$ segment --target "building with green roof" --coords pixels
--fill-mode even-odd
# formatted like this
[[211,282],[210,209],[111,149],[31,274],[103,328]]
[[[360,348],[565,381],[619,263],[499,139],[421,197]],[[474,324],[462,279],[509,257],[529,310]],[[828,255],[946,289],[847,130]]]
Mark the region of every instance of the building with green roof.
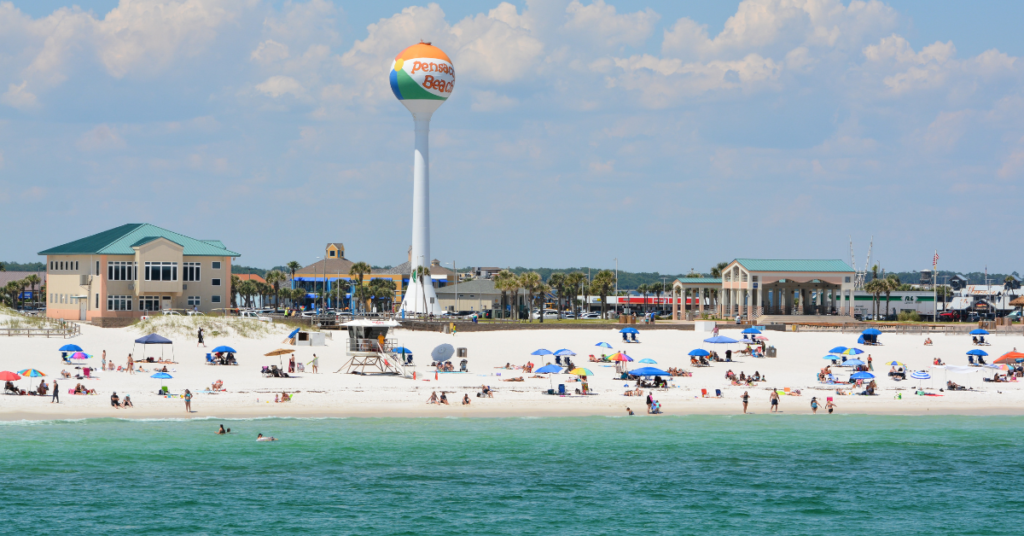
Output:
[[149,224],[126,224],[38,252],[47,257],[47,317],[89,321],[102,325],[123,325],[139,317],[155,313],[188,312],[210,313],[230,306],[231,284],[231,260],[241,255],[228,249],[218,240],[196,239]]
[[848,316],[852,314],[855,270],[840,259],[761,259],[739,258],[729,263],[722,272],[722,278],[679,278],[673,284],[674,319],[684,319],[688,311],[704,313],[705,304],[721,317],[732,318],[737,316],[755,320],[765,315],[837,315]]

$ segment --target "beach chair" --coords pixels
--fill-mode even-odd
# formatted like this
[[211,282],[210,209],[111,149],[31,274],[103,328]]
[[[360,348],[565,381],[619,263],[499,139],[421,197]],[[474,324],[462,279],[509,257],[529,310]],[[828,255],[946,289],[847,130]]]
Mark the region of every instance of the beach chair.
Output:
[[723,398],[723,395],[721,390],[719,389],[717,389],[715,390],[716,398]]
[[784,390],[784,394],[787,395],[791,395],[791,388],[785,387]]
[[637,337],[636,333],[632,333],[634,334],[631,334],[631,342],[634,343],[638,343]]
[[703,398],[707,397],[708,393],[707,389],[701,389],[701,397]]
[[216,364],[213,358],[211,353],[207,353],[206,356],[206,363],[209,365],[214,365]]
[[169,388],[166,386],[162,386],[160,389],[161,394],[165,396],[169,395]]
[[92,377],[90,375],[91,371],[91,368],[87,367],[83,367],[83,372],[84,378],[88,379]]
[[561,396],[565,396],[566,394],[565,385],[563,384],[559,384],[558,389],[558,395]]
[[623,342],[629,342],[628,337],[629,336],[625,333],[622,333]]
[[969,355],[968,358],[969,364],[970,366],[974,366],[976,365],[973,357]]

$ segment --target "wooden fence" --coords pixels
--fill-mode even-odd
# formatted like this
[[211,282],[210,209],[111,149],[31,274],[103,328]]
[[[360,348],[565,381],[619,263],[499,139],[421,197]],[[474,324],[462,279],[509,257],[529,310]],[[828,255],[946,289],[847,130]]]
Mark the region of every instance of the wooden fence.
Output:
[[15,336],[56,338],[54,337],[69,338],[77,336],[81,334],[81,328],[78,323],[65,321],[56,326],[44,328],[20,327],[4,327],[0,328],[0,336],[14,337]]

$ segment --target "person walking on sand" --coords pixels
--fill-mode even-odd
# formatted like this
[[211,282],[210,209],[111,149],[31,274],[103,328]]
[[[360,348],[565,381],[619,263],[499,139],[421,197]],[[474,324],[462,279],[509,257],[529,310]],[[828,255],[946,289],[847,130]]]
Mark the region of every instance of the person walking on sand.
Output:
[[310,362],[312,366],[312,371],[314,374],[318,373],[318,356],[315,354],[313,354],[313,360]]
[[53,383],[53,394],[51,399],[51,403],[58,403],[59,405],[59,389],[58,384],[56,378]]
[[191,407],[192,394],[191,393],[187,388],[184,395],[186,411],[190,414],[192,412]]
[[773,388],[773,390],[770,396],[771,412],[777,413],[779,404],[779,395],[776,389]]
[[868,371],[873,371],[873,360],[871,355],[869,354],[867,361]]
[[812,414],[816,414],[817,410],[819,406],[815,396],[811,398],[810,405],[812,410]]
[[825,406],[829,414],[832,414],[836,406],[831,400],[828,400]]
[[101,363],[101,370],[105,371],[107,370],[106,353],[104,349],[103,351]]
[[134,361],[131,353],[128,355],[127,366],[127,370],[130,374],[134,374]]
[[205,348],[203,329],[201,326],[198,330],[197,337],[198,338],[197,347],[201,345]]
[[741,398],[742,400],[743,409],[743,413],[746,414],[747,412],[750,395],[745,390]]

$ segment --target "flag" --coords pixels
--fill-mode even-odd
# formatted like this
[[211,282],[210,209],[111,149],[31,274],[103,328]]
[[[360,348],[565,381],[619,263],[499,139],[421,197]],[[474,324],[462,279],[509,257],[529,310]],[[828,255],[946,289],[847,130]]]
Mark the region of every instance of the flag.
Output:
[[937,249],[933,257],[933,268],[937,266],[937,261],[939,260],[939,256],[937,253]]

